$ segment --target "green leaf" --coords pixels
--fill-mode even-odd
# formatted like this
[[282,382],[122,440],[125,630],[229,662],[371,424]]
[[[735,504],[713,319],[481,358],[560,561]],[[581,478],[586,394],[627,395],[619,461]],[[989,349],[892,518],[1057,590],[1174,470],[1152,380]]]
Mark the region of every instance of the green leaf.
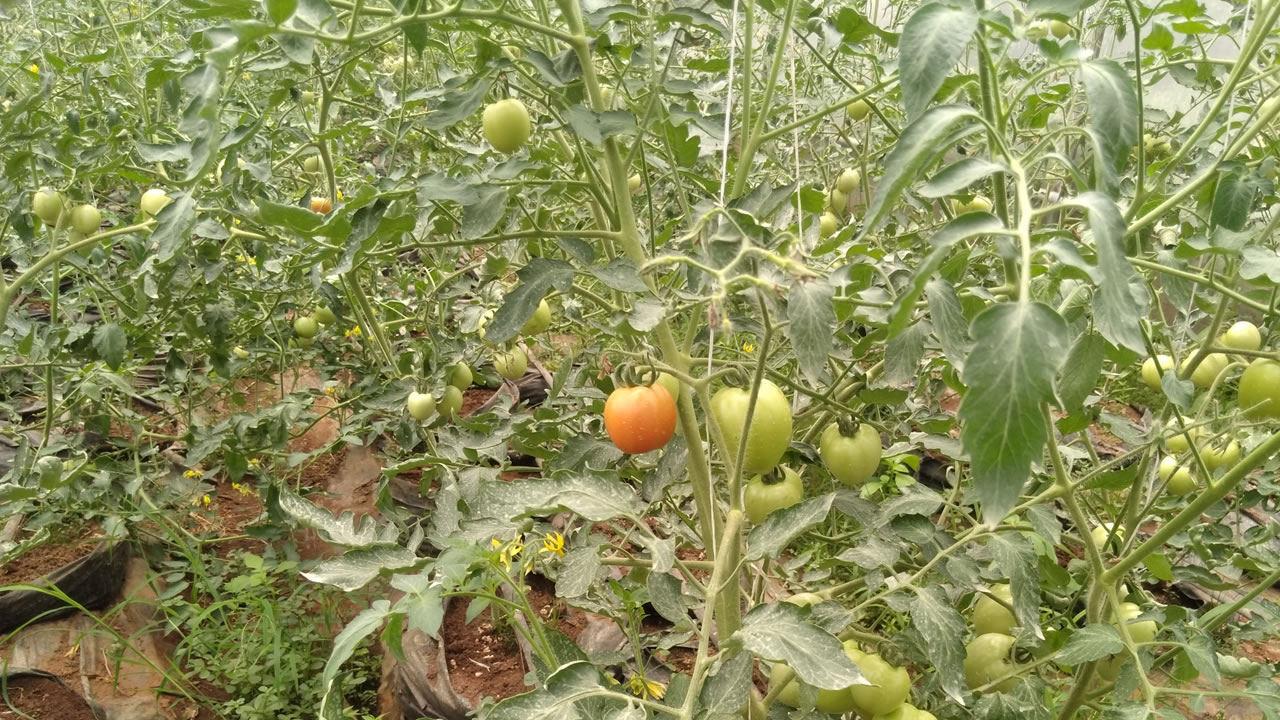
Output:
[[792,506],[771,513],[763,523],[752,528],[747,539],[747,559],[751,560],[766,557],[777,557],[790,542],[813,526],[825,520],[831,508],[835,496],[829,493],[818,497],[810,498]]
[[297,0],[262,0],[268,16],[275,24],[279,25],[292,17],[297,7]]
[[1152,574],[1155,578],[1168,582],[1172,582],[1174,578],[1172,571],[1172,567],[1166,556],[1162,553],[1154,553],[1143,558],[1143,564]]
[[646,586],[649,593],[651,603],[660,616],[672,623],[683,628],[690,627],[688,610],[681,592],[681,581],[669,573],[659,572],[651,572],[646,580]]
[[881,377],[874,383],[874,387],[886,386],[900,387],[910,383],[914,380],[924,353],[925,341],[932,331],[932,327],[927,320],[920,320],[908,326],[906,330],[889,339],[885,346],[884,357],[884,371]]
[[743,617],[742,626],[728,641],[728,646],[737,646],[763,659],[786,662],[800,679],[812,686],[824,689],[841,689],[856,684],[868,684],[861,672],[845,654],[840,641],[832,634],[805,621],[801,609],[789,603],[775,602],[757,605]]
[[1094,4],[1098,0],[1029,0],[1027,8],[1032,15],[1049,15],[1072,16]]
[[833,344],[836,324],[836,317],[832,302],[834,291],[827,278],[802,278],[795,281],[788,291],[786,334],[791,341],[799,367],[806,378],[816,384],[821,380]]
[[379,541],[374,518],[369,515],[362,515],[357,525],[354,512],[346,510],[336,517],[329,511],[316,505],[287,489],[282,489],[277,502],[280,510],[300,524],[318,531],[322,539],[332,544],[354,547],[371,546]]
[[930,239],[930,252],[920,263],[910,282],[895,299],[888,328],[888,337],[893,338],[906,327],[914,311],[916,302],[926,285],[957,243],[969,238],[978,237],[1004,229],[1001,221],[993,215],[981,212],[963,214],[952,220]]
[[735,716],[746,704],[750,694],[753,662],[750,655],[743,652],[726,661],[719,661],[712,669],[712,673],[707,679],[699,698],[703,711],[711,715],[717,714]]
[[600,146],[606,138],[618,135],[630,135],[638,132],[634,116],[629,111],[608,111],[597,113],[581,105],[573,105],[562,112],[566,121],[576,134],[596,146]]
[[1103,658],[1122,651],[1125,646],[1117,628],[1108,623],[1094,623],[1086,626],[1072,633],[1064,646],[1057,654],[1056,660],[1059,664],[1071,666]]
[[1142,40],[1141,44],[1144,49],[1153,50],[1169,51],[1173,50],[1175,38],[1169,28],[1164,23],[1152,23],[1149,32]]
[[1015,614],[1020,626],[1031,631],[1036,638],[1043,639],[1039,613],[1041,591],[1038,566],[1035,550],[1027,539],[1018,533],[1006,532],[992,536],[988,546],[1002,575],[1009,580]]
[[1006,165],[980,158],[965,158],[949,166],[936,174],[916,191],[921,197],[936,198],[954,194],[966,189],[975,182],[998,172],[1008,173],[1009,169]]
[[961,437],[964,448],[970,457],[977,494],[983,505],[983,519],[990,524],[998,523],[1015,506],[1031,470],[1031,464],[1041,457],[1047,436],[1040,404],[1054,402],[1054,380],[1066,354],[1066,323],[1055,310],[1039,302],[1000,303],[985,310],[976,318],[970,331],[976,345],[967,359],[962,379],[968,388],[957,414],[963,426]]
[[1280,254],[1271,249],[1257,246],[1251,246],[1242,249],[1242,262],[1240,268],[1240,274],[1242,278],[1250,280],[1264,279],[1272,284],[1280,284]]
[[486,715],[486,720],[585,720],[592,716],[580,710],[573,699],[582,694],[602,689],[600,673],[591,663],[579,661],[567,664],[559,669],[548,678],[543,688],[508,698],[496,704]]
[[352,592],[364,586],[382,574],[409,569],[418,564],[419,560],[416,553],[398,545],[381,544],[352,549],[340,556],[324,559],[310,571],[301,574],[313,582],[332,585],[348,592]]
[[1090,123],[1104,144],[1109,166],[1119,169],[1127,161],[1130,151],[1139,137],[1135,119],[1137,115],[1137,98],[1133,82],[1120,65],[1112,60],[1101,59],[1087,61],[1081,64],[1081,73],[1090,110]]
[[1233,162],[1218,170],[1218,177],[1213,199],[1210,221],[1211,225],[1223,227],[1236,232],[1243,231],[1256,198],[1260,196],[1262,185],[1261,179],[1250,172],[1246,165]]
[[922,6],[907,20],[901,38],[902,47],[911,49],[899,55],[899,77],[907,118],[917,118],[932,100],[948,74],[959,60],[978,26],[978,14],[972,5],[951,6],[940,3],[931,3]]
[[453,89],[444,95],[442,101],[426,115],[423,124],[430,130],[444,130],[450,128],[456,124],[473,116],[479,111],[490,89],[490,84],[486,81],[478,81],[469,89],[463,90]]
[[565,554],[564,561],[559,571],[556,581],[556,592],[559,597],[568,598],[584,597],[591,588],[602,566],[596,545],[571,548]]
[[963,668],[963,662],[966,654],[963,640],[969,632],[964,621],[939,585],[929,585],[917,589],[915,598],[910,603],[910,614],[912,623],[923,639],[927,654],[937,674],[944,692],[956,702],[963,705],[967,691]]
[[506,187],[494,185],[477,186],[477,197],[475,202],[464,205],[462,225],[462,234],[464,239],[473,239],[481,237],[490,232],[505,215],[509,192]]
[[968,356],[973,344],[969,334],[969,325],[960,300],[953,286],[944,279],[938,278],[930,281],[926,286],[925,291],[935,333],[947,359],[958,372],[963,372],[965,360]]
[[1189,660],[1204,678],[1208,682],[1215,688],[1221,688],[1221,674],[1219,670],[1218,657],[1214,640],[1209,634],[1199,630],[1194,630],[1186,646],[1185,651]]
[[93,347],[99,358],[113,370],[119,370],[124,360],[127,343],[126,333],[120,325],[112,322],[99,324],[95,331],[92,340]]
[[1106,342],[1102,337],[1094,333],[1085,333],[1080,336],[1073,345],[1064,364],[1058,383],[1058,394],[1063,403],[1063,408],[1071,412],[1081,410],[1088,394],[1094,390],[1101,375],[1106,351]]
[[629,259],[621,257],[612,258],[607,266],[593,266],[589,268],[593,275],[609,288],[617,291],[631,293],[648,293],[648,287],[638,273],[635,265]]
[[1146,317],[1149,303],[1146,287],[1141,278],[1132,268],[1125,253],[1123,242],[1126,224],[1113,200],[1098,192],[1087,192],[1065,203],[1088,210],[1088,221],[1097,256],[1097,266],[1102,279],[1093,303],[1095,324],[1099,332],[1111,343],[1144,355],[1146,351],[1139,319]]
[[865,215],[865,221],[857,240],[880,228],[893,205],[907,186],[914,180],[921,170],[948,139],[953,129],[963,124],[980,121],[981,117],[973,108],[957,105],[945,105],[932,108],[926,111],[903,131],[893,149],[884,161],[884,170]]
[[342,666],[352,655],[360,643],[379,628],[390,613],[388,600],[380,599],[374,601],[371,607],[361,612],[357,616],[347,623],[334,639],[333,648],[324,668],[321,681],[325,691],[320,704],[320,717],[324,720],[341,720],[345,703],[338,674]]
[[185,193],[170,193],[171,201],[156,217],[157,225],[150,238],[151,245],[155,250],[155,262],[164,263],[172,258],[187,245],[196,223],[194,198]]
[[259,220],[266,224],[281,227],[298,234],[310,237],[314,232],[324,221],[323,216],[304,208],[294,205],[284,205],[261,199],[258,203],[259,215]]
[[564,261],[544,258],[535,258],[517,273],[520,281],[518,286],[505,297],[504,303],[496,312],[490,324],[486,327],[484,339],[489,343],[500,344],[516,336],[533,315],[541,301],[553,286],[566,294],[571,289],[574,275],[573,267]]

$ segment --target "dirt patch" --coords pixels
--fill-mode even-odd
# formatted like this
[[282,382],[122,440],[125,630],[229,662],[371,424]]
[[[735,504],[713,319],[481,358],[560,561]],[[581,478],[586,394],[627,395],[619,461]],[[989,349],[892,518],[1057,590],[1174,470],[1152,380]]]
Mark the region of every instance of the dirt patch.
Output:
[[[218,533],[219,537],[231,537],[245,534],[244,529],[258,519],[263,513],[263,502],[261,496],[253,489],[251,481],[246,478],[242,483],[221,482],[216,484],[216,499],[214,503],[214,510],[219,522]],[[263,545],[262,541],[252,538],[238,538],[218,543],[216,547],[217,556],[225,558],[237,552],[259,549]]]
[[336,475],[346,456],[347,452],[345,447],[334,452],[321,455],[303,469],[299,484],[304,487],[324,489],[328,488],[331,479]]
[[45,677],[24,677],[8,681],[3,698],[0,698],[0,719],[24,717],[16,711],[22,711],[36,720],[95,720],[93,712],[82,697],[61,683]]
[[48,542],[31,549],[0,568],[0,585],[6,585],[30,582],[46,576],[67,564],[93,552],[100,538],[95,531],[86,531],[69,540]]
[[570,607],[556,597],[554,583],[541,575],[530,575],[525,578],[527,585],[527,594],[531,605],[543,623],[549,624],[553,622],[558,629],[576,643],[587,626],[587,618],[581,611]]
[[465,417],[471,415],[480,407],[489,401],[496,391],[485,388],[471,388],[463,392],[463,403],[459,411],[459,415]]
[[451,601],[446,611],[440,631],[447,655],[451,681],[455,691],[476,706],[483,697],[491,696],[497,701],[525,692],[529,689],[524,682],[526,670],[523,656],[515,638],[515,629],[495,629],[489,607],[485,609],[470,623],[466,623],[466,615],[471,599],[459,597]]
[[1263,642],[1245,641],[1240,643],[1238,653],[1246,658],[1257,662],[1274,663],[1280,663],[1280,639],[1271,638]]

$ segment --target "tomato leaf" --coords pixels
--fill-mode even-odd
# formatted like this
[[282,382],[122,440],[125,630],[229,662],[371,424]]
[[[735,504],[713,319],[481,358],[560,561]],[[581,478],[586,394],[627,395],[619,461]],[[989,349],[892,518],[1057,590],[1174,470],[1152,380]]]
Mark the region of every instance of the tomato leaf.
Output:
[[599,714],[590,713],[578,707],[579,703],[595,706],[623,706],[613,702],[602,702],[591,699],[575,701],[571,699],[576,696],[602,690],[599,670],[591,662],[577,661],[562,666],[549,677],[541,689],[507,698],[493,706],[486,716],[487,720],[580,720],[589,717],[604,717],[604,707],[598,707]]
[[1146,287],[1127,259],[1123,243],[1125,222],[1113,200],[1097,192],[1087,192],[1065,203],[1088,210],[1088,220],[1097,256],[1096,264],[1102,279],[1093,303],[1095,323],[1099,332],[1111,343],[1144,355],[1146,351],[1139,320],[1147,315],[1149,303]]
[[966,362],[962,378],[968,388],[957,414],[963,426],[961,440],[972,461],[974,481],[985,521],[994,525],[1016,505],[1033,463],[1039,459],[1044,448],[1047,433],[1040,406],[1055,399],[1053,382],[1066,353],[1066,323],[1056,311],[1041,303],[1027,301],[994,305],[978,315],[970,329],[975,345]]
[[1027,539],[1018,533],[1007,532],[994,535],[988,545],[1003,576],[1009,580],[1015,614],[1019,625],[1032,631],[1036,638],[1043,639],[1044,635],[1041,627],[1039,611],[1040,597],[1040,581],[1035,550]]
[[750,655],[741,653],[726,661],[717,662],[712,670],[713,674],[708,677],[699,698],[704,712],[711,716],[737,716],[748,700],[751,684],[753,662]]
[[292,17],[297,7],[297,0],[263,0],[266,12],[271,21],[278,25]]
[[599,147],[606,138],[617,135],[629,135],[638,132],[634,116],[629,111],[608,111],[597,113],[581,105],[572,105],[562,113],[566,121],[578,136]]
[[[743,617],[741,628],[730,637],[727,643],[728,647],[737,646],[761,658],[786,662],[801,680],[815,687],[826,689],[841,689],[854,684],[869,684],[858,668],[845,654],[840,642],[834,635],[805,621],[801,609],[789,603],[776,602],[758,605]],[[775,512],[773,518],[781,513]]]
[[325,692],[320,704],[320,717],[324,720],[336,720],[342,718],[345,705],[343,694],[343,684],[339,682],[341,666],[352,656],[360,642],[377,630],[391,613],[389,601],[384,599],[374,600],[371,607],[361,612],[347,624],[334,639],[333,648],[324,668],[322,682]]
[[414,552],[397,544],[387,543],[351,549],[342,555],[323,560],[311,570],[300,573],[310,581],[335,586],[347,592],[355,591],[371,582],[383,573],[411,569],[421,561]]
[[1127,161],[1131,150],[1138,138],[1137,118],[1137,98],[1133,82],[1120,65],[1113,60],[1090,60],[1081,64],[1081,73],[1089,106],[1090,125],[1097,131],[1111,167],[1120,169]]
[[156,217],[157,225],[149,240],[155,251],[155,262],[164,263],[174,257],[188,242],[195,225],[195,199],[185,193],[174,193],[169,196],[173,199]]
[[485,331],[485,341],[497,344],[505,342],[515,336],[534,314],[540,302],[554,286],[562,292],[568,292],[571,288],[574,275],[573,267],[563,261],[544,258],[535,258],[517,273],[521,283],[507,295],[503,304],[497,311]]
[[464,205],[464,209],[461,229],[463,238],[472,239],[478,238],[490,232],[505,215],[509,192],[506,187],[494,185],[477,186],[477,198],[475,202]]
[[99,358],[113,370],[118,370],[123,362],[127,345],[127,338],[124,329],[116,323],[108,322],[99,325],[95,331],[92,340],[92,345]]
[[929,3],[920,7],[906,22],[901,39],[902,45],[912,51],[902,53],[899,58],[899,75],[904,104],[908,118],[917,118],[933,99],[938,89],[960,58],[978,26],[978,15],[973,6],[953,6],[940,3]]
[[824,278],[798,279],[788,292],[787,315],[790,322],[785,329],[794,349],[799,367],[806,378],[815,384],[822,378],[833,343],[836,321],[832,300],[834,292],[828,280]]
[[966,654],[963,640],[968,632],[965,622],[939,585],[931,585],[916,589],[916,595],[909,607],[912,623],[923,639],[926,652],[937,673],[944,692],[958,704],[964,705],[967,693],[963,667],[963,662]]
[[963,372],[965,363],[973,344],[969,334],[969,325],[959,298],[953,286],[944,279],[938,278],[929,282],[925,288],[930,316],[933,320],[934,330],[945,355],[957,372]]
[[771,513],[763,523],[752,528],[748,536],[746,559],[751,560],[767,557],[777,557],[790,542],[812,526],[825,520],[834,502],[834,494],[829,493],[818,497],[810,498],[800,503]]
[[1094,623],[1073,632],[1055,659],[1059,664],[1071,666],[1105,657],[1124,650],[1124,643],[1116,627],[1108,623]]
[[960,216],[948,223],[930,239],[930,252],[919,264],[910,282],[895,299],[888,328],[888,337],[893,338],[906,327],[914,311],[915,303],[931,278],[946,258],[951,249],[958,243],[969,238],[978,237],[1003,229],[1003,223],[993,215],[981,211]]
[[885,159],[884,170],[865,215],[865,222],[859,234],[858,241],[880,227],[893,205],[907,186],[946,141],[954,141],[949,135],[952,129],[965,123],[974,123],[982,117],[970,107],[958,105],[945,105],[929,109],[906,128],[899,137],[894,148]]
[[1096,386],[1102,371],[1106,349],[1106,343],[1102,337],[1094,333],[1085,333],[1080,336],[1073,345],[1064,364],[1058,383],[1058,393],[1063,403],[1063,408],[1071,412],[1081,410],[1085,399]]
[[1223,227],[1236,232],[1243,231],[1256,198],[1264,191],[1270,189],[1271,185],[1270,181],[1250,171],[1243,163],[1233,162],[1220,169],[1214,193],[1210,221],[1211,225]]
[[928,198],[937,198],[957,193],[967,188],[976,181],[998,172],[1010,172],[1006,165],[980,158],[965,158],[936,173],[929,181],[920,186],[917,192],[920,196]]
[[430,130],[444,130],[450,128],[456,124],[473,116],[479,111],[490,89],[490,84],[486,81],[478,81],[471,88],[463,90],[452,88],[444,95],[443,100],[426,115],[423,124]]

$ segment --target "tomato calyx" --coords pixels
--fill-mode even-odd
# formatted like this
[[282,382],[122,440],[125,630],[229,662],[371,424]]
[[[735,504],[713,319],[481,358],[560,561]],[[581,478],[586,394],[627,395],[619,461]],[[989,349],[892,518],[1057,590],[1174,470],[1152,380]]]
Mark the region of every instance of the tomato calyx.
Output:
[[840,433],[843,437],[850,438],[855,437],[858,433],[862,424],[859,420],[852,416],[840,416],[836,421]]
[[778,465],[769,471],[758,476],[765,486],[770,486],[782,483],[786,481],[787,477],[782,466]]

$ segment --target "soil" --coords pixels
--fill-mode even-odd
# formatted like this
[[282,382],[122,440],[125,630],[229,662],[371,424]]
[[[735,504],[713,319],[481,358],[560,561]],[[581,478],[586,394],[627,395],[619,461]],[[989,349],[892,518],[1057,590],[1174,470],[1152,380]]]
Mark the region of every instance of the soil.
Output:
[[93,552],[100,538],[94,537],[94,531],[87,531],[74,539],[67,541],[45,543],[30,550],[0,568],[0,585],[5,585],[30,582],[46,576],[67,564]]
[[471,388],[463,392],[463,403],[459,411],[459,415],[465,417],[471,415],[477,409],[489,401],[496,391],[485,388]]
[[7,683],[7,699],[0,696],[0,720],[24,717],[16,711],[22,711],[36,720],[95,720],[94,714],[83,697],[59,682],[45,677],[24,677],[11,680]]
[[526,671],[523,657],[512,630],[499,632],[495,629],[489,607],[480,613],[470,624],[466,624],[466,611],[472,599],[459,597],[452,600],[445,614],[439,634],[443,640],[450,670],[450,679],[455,691],[476,706],[483,697],[491,696],[497,701],[525,692],[529,689],[524,682]]

